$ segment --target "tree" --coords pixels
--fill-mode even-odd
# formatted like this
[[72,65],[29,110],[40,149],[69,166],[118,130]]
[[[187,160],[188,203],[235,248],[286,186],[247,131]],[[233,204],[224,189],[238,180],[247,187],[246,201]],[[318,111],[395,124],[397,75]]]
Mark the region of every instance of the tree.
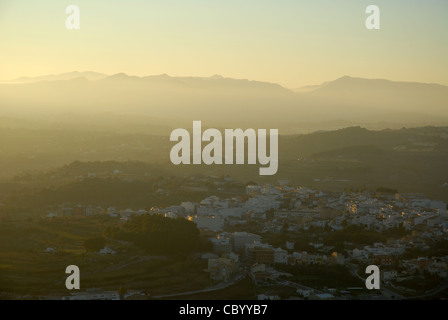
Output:
[[94,238],[90,238],[85,240],[84,242],[84,246],[86,250],[86,252],[93,251],[98,251],[103,248],[104,248],[105,244],[105,239],[101,237],[98,237]]
[[125,295],[127,294],[127,290],[126,288],[122,286],[123,287],[120,287],[118,291],[120,298],[120,300],[124,300]]
[[106,229],[105,235],[121,240],[131,241],[136,245],[144,249],[148,252],[155,254],[186,254],[197,248],[200,244],[199,232],[194,222],[181,218],[172,219],[164,217],[160,215],[151,215],[147,214],[139,216],[133,216],[119,229]]

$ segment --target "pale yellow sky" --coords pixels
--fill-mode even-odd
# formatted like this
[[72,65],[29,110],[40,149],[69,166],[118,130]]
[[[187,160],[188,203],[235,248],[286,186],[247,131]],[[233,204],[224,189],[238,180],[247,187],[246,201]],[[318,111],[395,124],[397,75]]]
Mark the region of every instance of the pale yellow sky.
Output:
[[[366,18],[365,9],[372,1],[328,0],[305,1],[295,0],[229,0],[225,1],[195,0],[190,1],[152,0],[109,1],[103,0],[40,1],[0,0],[0,80],[6,80],[20,77],[88,70],[110,74],[122,72],[140,76],[166,73],[175,76],[208,76],[219,74],[228,77],[274,82],[291,88],[322,83],[346,75],[370,78],[384,78],[400,81],[434,82],[448,85],[448,0],[420,1],[416,0],[374,1],[381,11],[381,30],[367,30],[364,23]],[[81,16],[81,30],[67,30],[65,26],[66,17],[65,8],[72,4],[79,5]]]

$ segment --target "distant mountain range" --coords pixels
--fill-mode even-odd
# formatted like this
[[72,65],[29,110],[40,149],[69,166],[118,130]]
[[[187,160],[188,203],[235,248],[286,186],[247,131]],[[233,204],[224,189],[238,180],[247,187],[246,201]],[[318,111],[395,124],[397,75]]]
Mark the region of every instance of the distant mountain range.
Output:
[[123,73],[109,75],[93,72],[80,72],[76,71],[57,75],[49,75],[31,78],[21,78],[0,84],[0,98],[2,105],[0,112],[11,113],[45,113],[84,112],[91,113],[108,112],[142,114],[187,121],[198,120],[208,121],[210,125],[235,126],[259,126],[278,127],[310,122],[323,122],[340,121],[355,124],[370,122],[380,122],[401,125],[448,125],[448,86],[410,82],[398,82],[381,79],[367,79],[345,76],[336,80],[319,85],[295,89],[288,89],[274,83],[227,78],[217,75],[209,77],[173,77],[165,74],[141,77],[127,75]]
[[[438,84],[432,84],[412,82],[399,82],[382,79],[367,79],[344,76],[334,81],[325,83],[317,87],[313,90],[309,91],[309,96],[322,101],[336,101],[340,104],[352,105],[356,104],[376,106],[391,110],[392,109],[401,109],[409,111],[420,112],[427,111],[442,114],[447,112],[448,102],[448,87]],[[363,100],[363,104],[359,102]]]
[[55,74],[32,77],[22,77],[8,81],[10,83],[25,83],[45,81],[71,80],[76,78],[83,77],[89,80],[99,80],[108,77],[108,75],[100,73],[88,71],[84,72],[73,71],[75,72],[71,72],[54,75]]

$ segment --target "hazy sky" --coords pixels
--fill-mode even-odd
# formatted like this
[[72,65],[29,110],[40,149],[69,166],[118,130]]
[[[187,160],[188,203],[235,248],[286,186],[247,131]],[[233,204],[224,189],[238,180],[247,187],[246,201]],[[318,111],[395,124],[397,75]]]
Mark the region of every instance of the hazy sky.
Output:
[[[101,0],[41,1],[0,0],[0,79],[5,80],[19,77],[87,70],[110,74],[122,72],[132,75],[151,75],[165,73],[175,76],[208,76],[219,74],[228,77],[274,82],[293,88],[333,80],[344,75],[405,81],[434,82],[448,85],[448,0],[368,0],[315,0],[311,1],[291,0],[135,0],[119,1]],[[378,5],[381,11],[381,30],[367,30],[365,26],[365,9],[370,4]],[[81,30],[67,30],[65,8],[72,4],[80,6]]]

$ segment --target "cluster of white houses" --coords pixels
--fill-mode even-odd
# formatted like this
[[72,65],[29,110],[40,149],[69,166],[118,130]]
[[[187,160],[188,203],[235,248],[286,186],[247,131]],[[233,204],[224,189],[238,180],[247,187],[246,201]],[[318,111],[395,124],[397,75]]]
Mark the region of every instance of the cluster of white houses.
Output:
[[248,219],[257,219],[264,222],[264,228],[259,232],[280,232],[286,221],[290,231],[307,230],[313,227],[340,230],[351,224],[362,225],[369,229],[380,231],[403,225],[407,230],[423,229],[423,237],[443,236],[448,230],[448,216],[445,202],[430,200],[419,194],[384,195],[379,197],[370,192],[356,193],[351,192],[335,193],[325,193],[302,187],[295,187],[264,185],[251,185],[246,187],[246,196],[227,199],[220,199],[216,196],[207,197],[199,203],[187,202],[163,208],[139,209],[118,209],[111,207],[106,209],[89,205],[71,204],[64,204],[55,212],[48,213],[47,217],[59,216],[107,214],[126,220],[131,216],[148,213],[153,214],[161,214],[167,217],[175,218],[181,216],[195,222],[199,229],[205,229],[215,232],[221,232],[226,224],[245,224]]
[[[289,253],[287,249],[275,248],[271,245],[261,242],[261,236],[255,234],[244,232],[236,232],[232,233],[222,233],[210,239],[213,246],[213,254],[207,254],[202,257],[208,259],[208,269],[210,276],[213,280],[225,280],[229,279],[231,275],[238,271],[240,255],[248,265],[252,267],[257,265],[272,266],[276,264],[287,264],[291,265],[304,264],[309,265],[336,264],[344,264],[344,257],[336,252],[329,254],[311,254],[305,251]],[[294,244],[287,241],[286,248],[290,250],[294,250]]]
[[[318,231],[322,229],[329,231],[341,230],[350,225],[362,226],[371,230],[382,231],[401,226],[412,232],[412,237],[405,240],[390,240],[386,243],[377,243],[373,245],[347,250],[347,259],[354,259],[365,262],[374,262],[386,266],[394,264],[407,248],[427,249],[427,239],[446,239],[448,234],[448,216],[446,203],[439,201],[431,200],[419,194],[381,194],[370,192],[323,192],[304,187],[266,185],[247,185],[245,195],[224,199],[214,196],[210,196],[197,203],[187,201],[180,204],[162,208],[140,209],[122,209],[66,204],[62,205],[57,213],[51,213],[47,216],[107,214],[125,221],[133,215],[150,214],[158,214],[172,218],[183,217],[196,223],[198,228],[216,233],[216,237],[210,239],[213,245],[213,252],[209,257],[208,269],[212,279],[225,280],[237,271],[242,261],[255,265],[294,264],[317,264],[344,263],[344,257],[319,243],[309,244],[320,250],[321,254],[312,254],[305,252],[294,252],[293,243],[288,243],[282,248],[275,248],[268,244],[261,242],[261,236],[245,232],[223,233],[226,225],[243,225],[250,221],[256,221],[260,227],[260,235],[267,232],[282,233],[286,227],[288,231]],[[409,272],[425,270],[431,273],[446,277],[448,257],[422,257],[418,260],[403,260],[401,264]],[[401,274],[391,271],[385,278],[399,278]]]

